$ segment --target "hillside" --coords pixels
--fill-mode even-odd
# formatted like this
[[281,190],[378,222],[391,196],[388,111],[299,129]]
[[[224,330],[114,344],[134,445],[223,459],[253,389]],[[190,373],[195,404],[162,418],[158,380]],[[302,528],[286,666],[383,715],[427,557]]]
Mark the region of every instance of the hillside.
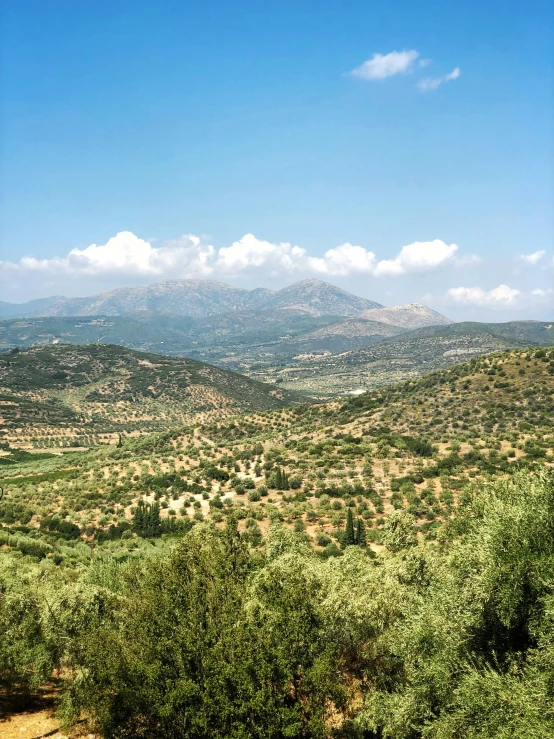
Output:
[[388,384],[462,361],[469,357],[512,347],[554,344],[554,325],[545,322],[525,321],[496,324],[462,323],[411,330],[359,317],[316,316],[306,310],[289,308],[274,310],[235,310],[206,317],[196,318],[140,311],[126,316],[98,317],[31,317],[0,322],[0,350],[63,343],[85,344],[110,343],[163,355],[186,357],[214,364],[321,400]]
[[283,367],[264,367],[250,373],[260,379],[277,382],[283,387],[296,390],[320,398],[327,398],[391,384],[412,377],[416,377],[435,369],[448,367],[472,357],[514,347],[554,345],[554,324],[535,321],[516,321],[502,324],[490,324],[466,322],[413,330],[385,340],[373,346],[320,357],[297,358]]
[[4,440],[46,446],[54,441],[61,446],[87,445],[100,439],[99,435],[117,433],[134,434],[161,429],[198,418],[229,415],[248,410],[263,410],[282,406],[293,401],[294,397],[286,392],[239,375],[200,362],[137,352],[113,345],[97,345],[82,347],[63,344],[0,355],[0,387],[1,429]]
[[334,322],[310,332],[300,334],[286,341],[275,344],[273,350],[276,355],[290,356],[304,353],[309,354],[317,352],[334,353],[341,352],[360,347],[369,346],[405,332],[403,328],[358,317]]
[[[308,533],[312,543],[323,548],[341,537],[348,507],[366,522],[369,541],[379,545],[384,524],[394,510],[405,507],[416,519],[422,533],[432,534],[452,512],[459,492],[468,482],[509,475],[516,469],[554,463],[554,349],[513,350],[482,357],[399,384],[365,393],[344,403],[304,405],[224,418],[236,406],[221,398],[223,393],[241,393],[257,388],[247,381],[237,391],[236,378],[209,367],[104,347],[84,351],[60,346],[65,377],[53,376],[50,350],[35,350],[10,357],[14,364],[2,372],[11,374],[12,398],[20,407],[19,426],[25,428],[25,421],[32,418],[38,427],[58,401],[58,429],[84,418],[123,436],[123,446],[71,456],[70,468],[79,470],[75,481],[56,482],[56,470],[67,469],[68,462],[58,457],[33,462],[29,454],[20,459],[13,452],[1,457],[5,472],[0,482],[12,496],[36,474],[45,475],[40,494],[41,516],[50,516],[65,508],[71,521],[92,531],[114,521],[125,521],[139,497],[162,502],[166,516],[176,514],[195,520],[210,518],[217,523],[232,509],[255,531],[267,531],[268,515],[277,509],[284,524]],[[130,408],[165,415],[158,428],[180,419],[197,423],[181,425],[159,435],[131,439],[126,436],[133,427]],[[218,414],[194,415],[183,397],[196,379],[206,383],[200,395],[190,395],[197,411],[221,404]],[[283,405],[259,388],[257,398],[249,397],[250,406]],[[111,499],[119,501],[118,516],[106,516]],[[152,379],[152,363],[156,361],[157,386],[145,387]],[[14,413],[6,417],[9,433],[14,430]],[[181,405],[169,416],[168,399]],[[44,448],[56,439],[36,437]],[[33,501],[27,499],[21,510],[33,509]],[[25,432],[14,438],[24,441]],[[117,412],[103,410],[107,404]]]
[[[198,737],[205,736],[206,711],[225,737],[226,727],[220,718],[222,695],[239,723],[244,720],[243,695],[249,696],[248,716],[299,737],[296,716],[308,710],[322,717],[320,737],[351,737],[352,720],[372,721],[371,700],[400,702],[402,720],[411,710],[409,729],[398,737],[426,737],[430,726],[460,726],[459,736],[469,736],[466,727],[481,726],[481,713],[472,709],[484,702],[497,724],[512,716],[522,738],[528,726],[539,726],[536,737],[551,736],[550,697],[542,675],[552,646],[549,604],[554,557],[552,512],[554,452],[554,349],[502,351],[342,402],[296,406],[202,421],[80,453],[34,455],[3,446],[0,458],[0,559],[2,583],[0,652],[4,681],[24,695],[57,675],[54,695],[70,696],[80,725],[102,737],[115,724],[127,736],[171,734],[176,714],[189,721],[192,708],[176,700],[168,718],[166,701],[175,701],[174,682],[198,691]],[[98,357],[89,354],[87,368],[75,354],[66,365],[74,387],[96,375]],[[36,361],[23,367],[22,385],[42,388],[51,365]],[[177,654],[201,658],[211,671],[208,677],[173,657]],[[395,736],[397,715],[378,716],[384,735]],[[457,713],[449,698],[460,687],[464,710]],[[528,639],[539,627],[547,636],[539,641]],[[298,683],[298,696],[291,696],[291,674]],[[57,724],[52,720],[40,728],[53,734]],[[422,701],[431,720],[418,715]],[[330,693],[322,711],[322,690]],[[313,736],[307,720],[304,736]],[[478,659],[487,669],[476,672]],[[73,677],[86,673],[87,683]]]
[[359,317],[407,329],[415,329],[428,326],[443,325],[447,325],[453,323],[450,319],[439,313],[423,305],[415,303],[392,307],[391,308],[377,307],[364,312]]
[[113,343],[137,350],[177,356],[187,356],[212,361],[262,345],[270,345],[342,320],[339,316],[315,316],[303,310],[295,309],[276,310],[236,310],[207,317],[197,318],[139,311],[125,316],[71,317],[31,317],[0,322],[0,350],[58,343],[86,344],[97,343]]
[[358,297],[325,282],[311,279],[295,283],[276,292],[260,288],[249,290],[233,287],[224,283],[208,280],[177,279],[163,281],[152,285],[128,288],[121,288],[89,297],[64,299],[37,312],[39,316],[85,316],[90,315],[119,316],[142,310],[194,317],[204,317],[234,310],[278,310],[290,308],[308,311],[315,315],[333,315],[352,316],[370,308],[381,307],[378,303]]

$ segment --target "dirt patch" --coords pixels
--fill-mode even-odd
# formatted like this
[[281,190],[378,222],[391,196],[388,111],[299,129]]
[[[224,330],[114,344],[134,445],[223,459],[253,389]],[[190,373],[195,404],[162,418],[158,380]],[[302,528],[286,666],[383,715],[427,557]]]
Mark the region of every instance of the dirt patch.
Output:
[[57,682],[53,682],[39,689],[31,695],[12,695],[8,697],[0,692],[0,736],[4,739],[55,739],[101,739],[99,735],[91,734],[84,724],[80,724],[69,733],[61,732],[60,723],[56,716],[57,703],[61,692],[61,685]]

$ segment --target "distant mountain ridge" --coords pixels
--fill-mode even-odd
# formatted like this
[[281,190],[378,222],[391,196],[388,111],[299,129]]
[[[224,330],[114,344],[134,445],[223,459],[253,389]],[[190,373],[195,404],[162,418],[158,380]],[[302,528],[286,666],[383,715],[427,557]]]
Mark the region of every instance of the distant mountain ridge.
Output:
[[92,315],[119,316],[143,310],[198,318],[236,310],[278,310],[291,308],[303,310],[315,316],[332,315],[351,317],[371,309],[383,307],[379,303],[359,297],[328,283],[314,279],[303,280],[277,291],[261,288],[250,290],[234,287],[225,283],[208,280],[177,279],[164,281],[151,285],[140,287],[120,288],[88,297],[64,299],[36,311],[34,316],[83,316]]
[[52,305],[67,299],[63,296],[50,296],[52,297],[41,298],[28,301],[24,303],[11,303],[0,300],[0,320],[35,315]]

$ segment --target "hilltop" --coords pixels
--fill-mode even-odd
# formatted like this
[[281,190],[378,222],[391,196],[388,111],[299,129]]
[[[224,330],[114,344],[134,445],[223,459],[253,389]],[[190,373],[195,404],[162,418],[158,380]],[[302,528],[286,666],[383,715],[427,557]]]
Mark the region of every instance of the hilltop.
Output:
[[280,407],[295,401],[294,395],[237,374],[197,361],[143,353],[112,345],[73,346],[60,344],[0,355],[0,402],[3,438],[8,441],[46,446],[55,441],[56,445],[69,446],[98,442],[100,435],[119,433],[138,434],[212,416],[222,417],[243,411],[262,410]]
[[415,303],[387,308],[381,307],[370,309],[359,315],[362,318],[407,329],[415,329],[430,326],[436,326],[452,324],[454,322],[445,316],[421,304]]
[[251,290],[237,288],[221,282],[207,280],[175,279],[141,287],[120,288],[88,297],[64,299],[35,311],[35,315],[48,316],[86,316],[90,315],[119,316],[142,310],[194,317],[203,317],[235,310],[279,310],[289,308],[302,309],[317,316],[324,315],[354,316],[365,310],[381,307],[379,303],[358,297],[326,282],[314,279],[303,280],[278,291],[259,288]]

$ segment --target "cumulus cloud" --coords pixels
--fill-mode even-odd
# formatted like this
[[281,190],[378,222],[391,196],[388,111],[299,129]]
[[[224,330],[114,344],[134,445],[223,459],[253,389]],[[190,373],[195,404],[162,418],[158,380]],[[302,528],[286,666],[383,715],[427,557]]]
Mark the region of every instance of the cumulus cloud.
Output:
[[536,265],[546,254],[546,250],[541,250],[528,254],[524,254],[520,255],[520,259],[524,262],[532,266]]
[[354,69],[350,74],[355,77],[365,80],[381,80],[399,74],[407,73],[411,71],[420,53],[415,50],[408,50],[399,52],[395,51],[385,54],[376,53],[370,58]]
[[431,91],[436,89],[443,84],[450,81],[458,79],[461,73],[460,68],[456,67],[451,73],[438,77],[428,77],[423,79],[418,82],[417,87],[423,92]]
[[429,271],[452,262],[458,246],[454,244],[448,245],[439,239],[428,242],[415,242],[402,248],[397,257],[392,260],[384,260],[376,264],[375,274],[379,276],[398,275],[417,272]]
[[438,239],[425,242],[416,242],[403,246],[393,259],[378,260],[374,252],[358,245],[346,243],[330,249],[321,256],[311,256],[305,249],[287,242],[274,243],[259,239],[252,234],[247,234],[230,245],[218,249],[193,235],[186,235],[157,247],[128,231],[119,233],[102,245],[93,244],[83,249],[73,249],[66,256],[47,259],[37,259],[31,256],[24,257],[18,262],[0,262],[0,271],[4,276],[17,274],[22,277],[27,274],[73,277],[112,277],[116,278],[149,276],[154,278],[183,277],[226,278],[259,272],[266,276],[312,275],[343,276],[364,274],[379,278],[434,271],[444,266],[457,266],[457,244],[449,245]]
[[279,274],[292,272],[306,260],[306,251],[300,247],[284,242],[276,244],[258,239],[252,234],[247,234],[238,241],[234,242],[231,246],[219,248],[215,262],[215,270],[220,274],[229,276],[251,271],[258,268],[262,268],[270,274]]
[[88,276],[112,274],[163,276],[175,272],[189,271],[198,274],[209,275],[213,270],[211,264],[215,251],[213,246],[203,245],[198,237],[191,235],[184,236],[157,248],[130,232],[124,231],[111,238],[103,245],[92,244],[84,249],[75,248],[69,252],[67,256],[40,260],[30,256],[21,258],[20,263],[0,262],[0,268],[28,272],[54,272],[59,274]]
[[375,254],[360,246],[345,243],[329,250],[321,257],[309,257],[308,262],[310,270],[321,275],[331,275],[346,276],[352,274],[375,274],[378,263]]
[[458,287],[449,289],[446,294],[447,301],[459,305],[483,307],[496,308],[501,308],[514,307],[522,294],[519,290],[509,287],[503,283],[495,288],[487,291],[480,287]]

